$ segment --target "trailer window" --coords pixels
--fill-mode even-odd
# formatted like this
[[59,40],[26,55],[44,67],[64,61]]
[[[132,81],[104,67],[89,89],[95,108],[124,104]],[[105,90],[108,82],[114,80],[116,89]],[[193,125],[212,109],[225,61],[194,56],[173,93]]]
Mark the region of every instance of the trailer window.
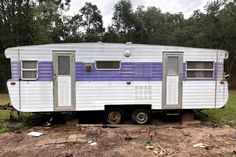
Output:
[[38,62],[36,61],[22,61],[21,64],[21,78],[24,80],[37,80],[38,76]]
[[96,69],[101,70],[116,70],[120,69],[120,61],[96,61]]
[[213,78],[214,74],[214,62],[200,62],[192,61],[188,61],[187,64],[187,78],[193,78],[197,79],[206,78],[210,79]]

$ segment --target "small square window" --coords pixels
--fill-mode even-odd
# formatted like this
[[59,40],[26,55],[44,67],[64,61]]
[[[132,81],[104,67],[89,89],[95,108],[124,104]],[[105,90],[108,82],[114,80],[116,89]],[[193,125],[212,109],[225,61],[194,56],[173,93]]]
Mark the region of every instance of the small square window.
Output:
[[22,77],[25,79],[36,79],[37,77],[37,71],[23,71],[22,73]]
[[21,76],[23,80],[37,80],[38,76],[38,62],[36,61],[22,61],[21,66]]
[[37,69],[37,62],[35,61],[23,61],[22,64],[23,69]]

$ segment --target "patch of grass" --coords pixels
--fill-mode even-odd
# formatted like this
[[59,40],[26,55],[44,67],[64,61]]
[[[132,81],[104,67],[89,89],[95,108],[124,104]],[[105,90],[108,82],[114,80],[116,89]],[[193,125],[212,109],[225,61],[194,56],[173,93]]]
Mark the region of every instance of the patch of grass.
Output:
[[4,105],[9,103],[10,102],[9,95],[7,94],[0,94],[0,105]]
[[6,125],[0,125],[0,133],[2,133],[10,131],[10,127],[9,127]]
[[[5,105],[9,103],[10,102],[9,97],[9,95],[7,94],[0,94],[0,105]],[[6,120],[9,120],[10,116],[10,111],[4,110],[0,110],[0,120],[4,120],[2,121]]]
[[208,115],[209,116],[208,118],[223,124],[226,124],[232,126],[236,126],[236,90],[230,90],[229,93],[229,99],[225,107],[220,109],[216,109],[204,110],[202,111],[203,113]]
[[30,127],[25,125],[24,123],[12,123],[14,124],[10,123],[6,123],[4,124],[0,124],[0,133],[3,133],[13,131],[21,131],[27,129],[31,128]]
[[6,110],[0,110],[0,120],[4,120],[3,121],[11,119],[10,118],[10,111]]
[[4,110],[0,110],[0,133],[19,130],[17,131],[28,129],[34,126],[41,126],[46,124],[46,122],[48,122],[52,116],[50,114],[44,113],[34,113],[24,112],[20,112],[20,116],[15,112],[12,113],[13,119],[10,120],[10,111]]
[[[19,118],[16,111],[12,113],[13,118],[14,119],[10,120],[10,112],[6,110],[0,110],[0,133],[2,133],[12,131],[19,131],[31,128],[31,127],[36,125],[36,123],[34,123],[34,119],[33,118],[37,115],[30,113],[21,113]],[[40,121],[40,118],[38,118],[38,121]]]

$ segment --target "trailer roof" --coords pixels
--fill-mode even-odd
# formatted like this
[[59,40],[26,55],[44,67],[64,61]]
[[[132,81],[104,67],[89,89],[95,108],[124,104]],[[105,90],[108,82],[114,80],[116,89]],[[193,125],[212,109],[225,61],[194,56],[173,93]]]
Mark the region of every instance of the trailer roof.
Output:
[[137,49],[141,49],[139,48],[146,49],[160,49],[166,51],[194,51],[198,50],[205,51],[209,52],[209,51],[214,53],[215,52],[228,53],[227,51],[223,50],[216,49],[202,48],[185,47],[177,46],[156,45],[145,44],[141,44],[123,43],[104,43],[98,42],[96,43],[62,43],[50,44],[34,45],[22,46],[7,48],[5,51],[5,55],[6,55],[12,52],[13,53],[17,51],[31,50],[35,49],[46,50],[68,50],[81,49],[85,49],[110,48],[121,48],[126,49],[124,48]]

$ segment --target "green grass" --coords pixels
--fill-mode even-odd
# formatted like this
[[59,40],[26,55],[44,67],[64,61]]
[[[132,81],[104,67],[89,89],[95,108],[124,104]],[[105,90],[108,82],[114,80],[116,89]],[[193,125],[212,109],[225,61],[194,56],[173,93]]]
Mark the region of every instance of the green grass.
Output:
[[9,120],[10,118],[10,111],[6,110],[0,110],[0,120]]
[[7,94],[0,94],[0,105],[4,105],[9,103],[10,102],[9,97],[9,95]]
[[[0,94],[0,105],[5,105],[9,103],[10,102],[9,97],[9,95],[7,94]],[[5,110],[0,110],[0,120],[8,120],[10,117],[10,112]],[[0,129],[1,131],[1,127]]]
[[0,133],[2,133],[10,131],[10,128],[6,125],[0,125]]
[[218,109],[213,109],[201,111],[204,113],[208,115],[210,120],[213,120],[220,123],[225,124],[232,126],[236,126],[236,90],[230,90],[229,93],[229,99],[227,103],[224,108]]

